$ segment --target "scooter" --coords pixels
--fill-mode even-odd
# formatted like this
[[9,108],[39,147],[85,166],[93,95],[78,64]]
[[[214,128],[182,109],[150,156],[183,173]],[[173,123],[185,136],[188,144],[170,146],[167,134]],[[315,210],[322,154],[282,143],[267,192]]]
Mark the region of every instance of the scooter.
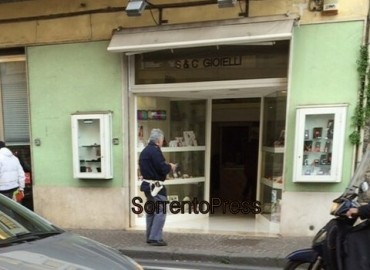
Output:
[[347,233],[351,231],[369,229],[370,234],[370,220],[361,220],[354,218],[348,218],[345,213],[351,208],[355,208],[360,206],[358,199],[360,194],[367,191],[369,186],[365,180],[365,174],[370,163],[370,145],[366,151],[352,178],[344,193],[340,196],[333,200],[330,212],[335,218],[331,219],[323,228],[318,231],[313,240],[311,248],[300,249],[291,253],[286,257],[285,270],[302,269],[307,269],[314,270],[318,269],[333,270],[340,270],[344,269],[343,252],[343,242]]

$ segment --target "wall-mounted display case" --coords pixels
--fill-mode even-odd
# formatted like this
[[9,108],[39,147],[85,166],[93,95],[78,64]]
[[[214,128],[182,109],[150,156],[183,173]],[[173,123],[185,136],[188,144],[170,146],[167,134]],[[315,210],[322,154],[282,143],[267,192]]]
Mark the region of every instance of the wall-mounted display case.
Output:
[[72,126],[72,139],[73,161],[73,174],[74,178],[85,179],[109,179],[113,178],[112,159],[112,113],[104,111],[105,112],[86,112],[88,113],[79,112],[72,114],[71,118]]
[[340,182],[342,175],[342,166],[345,128],[345,124],[347,109],[347,105],[330,105],[332,106],[311,107],[297,107],[296,124],[295,153],[294,159],[295,161],[293,182]]

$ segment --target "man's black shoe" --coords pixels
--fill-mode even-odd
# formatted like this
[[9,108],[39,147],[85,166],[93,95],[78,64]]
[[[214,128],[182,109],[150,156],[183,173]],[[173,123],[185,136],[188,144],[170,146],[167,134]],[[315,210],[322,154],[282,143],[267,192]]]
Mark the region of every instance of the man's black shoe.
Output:
[[148,240],[147,242],[152,246],[167,246],[167,243],[165,241],[161,240]]

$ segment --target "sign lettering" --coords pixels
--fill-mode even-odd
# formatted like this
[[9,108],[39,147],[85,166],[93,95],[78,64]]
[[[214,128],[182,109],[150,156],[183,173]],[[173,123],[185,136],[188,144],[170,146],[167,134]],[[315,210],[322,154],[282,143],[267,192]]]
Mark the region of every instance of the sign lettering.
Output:
[[200,58],[175,60],[175,67],[178,69],[188,69],[209,68],[218,68],[222,67],[241,66],[242,64],[242,56],[234,56],[230,57],[220,57]]

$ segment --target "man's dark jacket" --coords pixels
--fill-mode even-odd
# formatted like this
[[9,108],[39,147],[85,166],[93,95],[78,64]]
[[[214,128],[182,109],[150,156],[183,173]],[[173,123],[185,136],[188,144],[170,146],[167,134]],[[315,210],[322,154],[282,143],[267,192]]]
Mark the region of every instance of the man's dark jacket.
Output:
[[[345,270],[350,270],[354,269],[359,270],[366,270],[370,269],[370,250],[369,246],[370,240],[370,231],[369,220],[367,220],[362,223],[351,230],[347,235],[344,243],[345,255]],[[363,219],[370,218],[370,204],[359,206],[358,211],[358,216]]]
[[[139,161],[140,172],[144,179],[151,180],[165,181],[167,175],[171,170],[171,166],[166,162],[161,150],[160,147],[153,142],[149,142],[149,143],[140,154]],[[150,192],[150,184],[144,181],[141,186],[141,191],[146,192],[144,193]],[[166,189],[167,188],[163,187],[158,194],[166,196]]]
[[366,204],[361,206],[358,208],[358,216],[363,219],[370,218],[370,204]]

